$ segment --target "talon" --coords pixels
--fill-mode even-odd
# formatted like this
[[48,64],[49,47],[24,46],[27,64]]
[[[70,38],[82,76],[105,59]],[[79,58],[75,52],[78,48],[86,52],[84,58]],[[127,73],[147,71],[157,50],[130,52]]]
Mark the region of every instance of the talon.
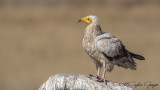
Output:
[[100,76],[96,75],[95,77],[99,80],[101,79]]
[[96,81],[100,82],[105,82],[105,80],[103,79],[100,79]]
[[107,80],[103,79],[96,80],[99,82],[104,82],[104,84],[107,84]]

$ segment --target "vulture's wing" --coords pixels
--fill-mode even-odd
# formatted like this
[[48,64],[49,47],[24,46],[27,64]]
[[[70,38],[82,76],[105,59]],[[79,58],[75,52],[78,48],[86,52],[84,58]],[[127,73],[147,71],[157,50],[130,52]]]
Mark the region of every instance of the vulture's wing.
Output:
[[[122,62],[126,62],[124,61],[128,60],[132,63],[134,63],[134,61],[128,52],[125,48],[121,41],[113,35],[109,33],[104,33],[100,35],[97,35],[96,44],[98,50],[102,53],[103,53],[106,58],[112,61],[113,60],[120,60]],[[126,58],[123,58],[124,57]]]

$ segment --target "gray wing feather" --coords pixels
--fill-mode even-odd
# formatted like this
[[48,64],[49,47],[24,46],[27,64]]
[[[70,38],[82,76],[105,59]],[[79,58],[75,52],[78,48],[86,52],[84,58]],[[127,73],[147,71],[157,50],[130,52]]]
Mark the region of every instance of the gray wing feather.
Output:
[[96,44],[98,50],[101,52],[105,53],[107,56],[112,57],[119,55],[122,55],[123,53],[122,48],[122,44],[120,40],[113,35],[109,33],[106,33],[100,36],[97,36],[97,44],[96,42],[97,46]]
[[136,64],[128,52],[125,48],[121,41],[113,35],[109,33],[105,33],[105,34],[98,36],[97,37],[97,41],[96,45],[98,50],[103,54],[104,54],[104,55],[107,59],[111,61],[114,60],[113,63],[114,61],[115,65],[123,67],[127,69],[128,68],[130,68],[132,70],[136,70]]

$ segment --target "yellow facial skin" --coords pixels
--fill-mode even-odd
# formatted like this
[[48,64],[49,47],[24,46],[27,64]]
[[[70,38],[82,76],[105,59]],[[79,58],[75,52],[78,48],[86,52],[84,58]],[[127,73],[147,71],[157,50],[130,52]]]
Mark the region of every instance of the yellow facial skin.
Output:
[[80,20],[84,22],[88,25],[87,26],[91,24],[92,22],[92,21],[91,17],[87,17],[89,16],[83,18]]

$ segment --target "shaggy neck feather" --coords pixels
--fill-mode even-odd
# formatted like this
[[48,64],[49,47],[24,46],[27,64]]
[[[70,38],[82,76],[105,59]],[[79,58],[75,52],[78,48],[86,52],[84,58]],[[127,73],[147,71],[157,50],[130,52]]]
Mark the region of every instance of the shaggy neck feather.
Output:
[[96,22],[92,22],[91,24],[86,27],[85,32],[85,37],[86,35],[89,36],[95,36],[102,31],[100,26],[97,20]]

